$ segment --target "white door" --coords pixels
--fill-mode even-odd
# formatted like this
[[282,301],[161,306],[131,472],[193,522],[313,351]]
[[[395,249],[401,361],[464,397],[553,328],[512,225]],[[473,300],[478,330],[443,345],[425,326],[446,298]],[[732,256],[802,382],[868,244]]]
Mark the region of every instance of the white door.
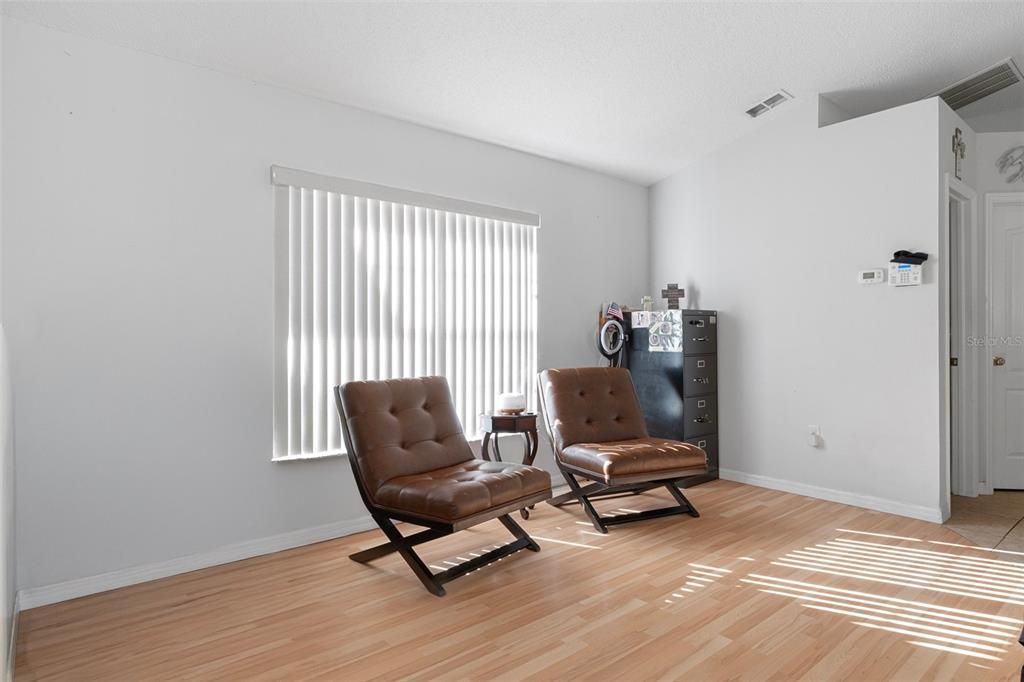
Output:
[[990,247],[991,337],[988,348],[991,356],[991,454],[990,483],[993,488],[1024,489],[1024,192],[987,195],[987,228]]

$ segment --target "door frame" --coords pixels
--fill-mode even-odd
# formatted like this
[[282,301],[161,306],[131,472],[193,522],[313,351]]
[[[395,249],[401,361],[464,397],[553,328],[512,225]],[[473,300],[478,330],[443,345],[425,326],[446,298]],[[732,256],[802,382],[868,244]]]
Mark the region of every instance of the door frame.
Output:
[[[984,380],[983,353],[975,352],[968,339],[987,335],[989,324],[986,238],[978,223],[977,193],[964,183],[946,172],[942,205],[941,246],[945,254],[943,271],[944,321],[941,343],[942,383],[944,387],[943,414],[945,452],[942,460],[943,514],[948,517],[952,494],[974,496],[984,492],[979,470],[981,453],[987,452],[987,444],[981,448],[969,447],[984,440],[983,425],[987,424],[988,405],[982,399],[987,393],[987,385]],[[957,279],[960,289],[958,300],[959,330],[953,330],[950,312],[953,279],[949,264],[955,262],[949,250],[957,249]],[[952,392],[950,332],[960,334],[958,390],[954,407]],[[953,245],[950,233],[950,205],[954,200],[960,207],[959,240]],[[957,443],[953,443],[953,417],[957,419]]]
[[[986,344],[978,355],[982,366],[982,377],[983,390],[982,403],[984,407],[984,459],[983,464],[984,474],[979,485],[979,494],[993,495],[994,487],[991,480],[992,462],[995,455],[991,435],[993,431],[991,398],[991,391],[994,384],[993,367],[989,360],[991,356],[991,349]],[[991,216],[995,205],[1002,202],[1019,202],[1024,200],[1024,192],[994,192],[985,194],[985,208],[984,237],[986,242],[985,279],[985,337],[986,341],[994,336],[992,301],[991,265],[995,256],[992,252],[992,241],[989,237],[992,223]]]

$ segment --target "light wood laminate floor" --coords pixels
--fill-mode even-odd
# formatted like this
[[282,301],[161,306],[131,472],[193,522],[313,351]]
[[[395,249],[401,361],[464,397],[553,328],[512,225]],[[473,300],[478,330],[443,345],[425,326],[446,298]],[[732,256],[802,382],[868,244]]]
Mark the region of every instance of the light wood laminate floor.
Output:
[[[347,554],[382,540],[376,531],[27,611],[20,616],[16,679],[123,680],[194,679],[497,679],[880,680],[885,679],[1016,680],[1024,660],[1024,649],[1017,644],[1024,608],[1024,556],[978,549],[942,526],[719,480],[687,492],[703,517],[673,517],[616,527],[606,536],[596,534],[576,507],[559,510],[542,504],[525,526],[543,547],[541,553],[521,552],[448,585],[447,598],[430,596],[395,554],[366,567],[347,560]],[[508,538],[503,528],[495,521],[424,547],[423,556],[436,567],[450,566]],[[634,510],[665,503],[658,494],[604,501],[603,510]]]

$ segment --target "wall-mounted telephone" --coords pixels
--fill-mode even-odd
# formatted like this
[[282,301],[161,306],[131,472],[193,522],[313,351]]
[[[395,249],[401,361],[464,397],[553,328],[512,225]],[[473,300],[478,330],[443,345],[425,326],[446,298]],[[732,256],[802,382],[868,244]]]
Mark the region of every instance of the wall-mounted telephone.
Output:
[[923,252],[913,252],[905,250],[901,250],[894,253],[889,265],[889,272],[888,283],[892,286],[914,286],[921,285],[923,281],[923,264],[928,258],[928,254]]
[[890,263],[888,282],[892,286],[914,286],[922,284],[922,265],[905,263]]

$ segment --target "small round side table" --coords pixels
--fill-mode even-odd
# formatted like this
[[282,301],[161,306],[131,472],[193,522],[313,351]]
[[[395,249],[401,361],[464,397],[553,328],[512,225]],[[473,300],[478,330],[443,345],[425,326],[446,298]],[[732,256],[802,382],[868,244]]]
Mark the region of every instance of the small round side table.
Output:
[[[481,414],[479,418],[480,428],[484,433],[481,448],[481,454],[484,459],[491,460],[490,447],[493,441],[494,461],[502,461],[497,434],[521,434],[524,439],[524,450],[522,464],[532,466],[538,450],[537,413],[524,413],[515,415],[497,414]],[[529,510],[525,508],[520,511],[524,519],[529,519]]]

